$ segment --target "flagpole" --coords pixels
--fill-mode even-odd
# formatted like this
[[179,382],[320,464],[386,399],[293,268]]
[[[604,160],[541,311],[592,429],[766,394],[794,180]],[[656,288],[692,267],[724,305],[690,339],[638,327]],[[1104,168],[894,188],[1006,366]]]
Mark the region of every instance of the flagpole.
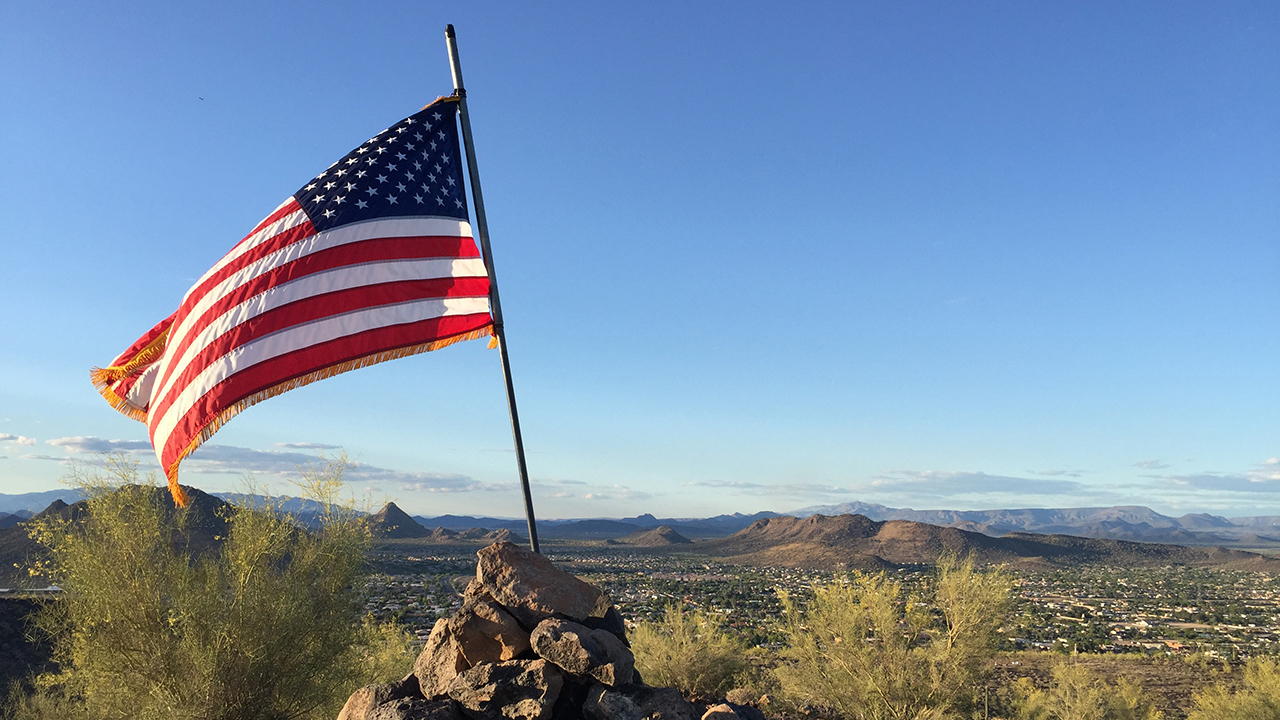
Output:
[[489,238],[477,164],[472,135],[454,28],[450,23],[446,28],[446,39],[451,65],[453,84],[458,101],[459,113],[475,211],[477,233],[479,237],[484,261],[490,283],[490,295],[494,334],[497,340],[510,414],[518,468],[521,482],[531,549],[536,553],[540,551],[529,480],[508,354],[499,295]]

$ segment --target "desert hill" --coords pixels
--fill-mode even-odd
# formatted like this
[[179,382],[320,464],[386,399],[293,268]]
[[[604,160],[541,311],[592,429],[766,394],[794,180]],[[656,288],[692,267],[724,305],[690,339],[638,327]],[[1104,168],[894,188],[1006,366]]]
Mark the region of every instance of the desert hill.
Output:
[[1215,547],[1195,547],[1014,532],[1002,537],[992,537],[979,532],[901,520],[876,522],[862,515],[812,515],[806,518],[782,517],[761,520],[727,538],[698,544],[690,549],[741,563],[797,567],[866,569],[932,563],[947,550],[963,556],[971,553],[982,564],[999,563],[1028,568],[1093,564],[1120,564],[1132,567],[1166,565],[1222,566],[1248,570],[1280,569],[1280,561],[1254,553]]
[[610,543],[643,547],[661,547],[692,544],[691,540],[678,533],[668,525],[662,525],[653,529],[639,531],[615,540],[609,540]]
[[433,534],[392,502],[388,502],[381,510],[367,518],[370,530],[375,537],[388,538],[417,538],[428,537]]
[[[182,533],[171,537],[175,545],[197,556],[215,546],[226,533],[225,510],[229,505],[222,500],[195,488],[183,486],[190,499]],[[43,579],[30,577],[26,570],[42,551],[41,546],[28,535],[29,524],[25,521],[0,531],[0,586],[9,587],[44,586]],[[55,515],[73,521],[81,520],[89,506],[84,499],[68,505],[60,498],[54,500],[46,509],[36,515],[32,520]],[[127,486],[129,488],[152,494],[171,516],[177,509],[167,488],[150,486]]]

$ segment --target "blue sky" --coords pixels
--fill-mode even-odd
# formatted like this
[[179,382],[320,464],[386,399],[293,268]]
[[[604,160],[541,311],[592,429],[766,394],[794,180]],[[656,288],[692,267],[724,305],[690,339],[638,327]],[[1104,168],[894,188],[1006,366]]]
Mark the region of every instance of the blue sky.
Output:
[[[188,285],[302,182],[383,128],[451,89],[442,32],[449,21],[458,29],[537,507],[540,516],[703,515],[862,500],[896,506],[966,508],[1143,504],[1168,513],[1280,514],[1280,74],[1280,6],[1273,3],[697,3],[208,3],[66,3],[6,3],[0,10],[0,245],[0,493],[54,489],[70,462],[110,449],[148,458],[145,428],[106,407],[86,377],[172,310]],[[475,342],[322,381],[240,414],[183,466],[183,481],[208,490],[237,489],[245,472],[285,492],[294,467],[342,447],[357,461],[354,489],[422,513],[521,514],[497,354]]]

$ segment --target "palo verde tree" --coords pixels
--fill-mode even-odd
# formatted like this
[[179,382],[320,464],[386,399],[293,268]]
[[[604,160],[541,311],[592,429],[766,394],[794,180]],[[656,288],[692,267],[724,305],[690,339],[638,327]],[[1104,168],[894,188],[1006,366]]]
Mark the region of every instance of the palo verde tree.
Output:
[[79,474],[79,483],[88,493],[87,510],[76,519],[52,517],[36,524],[36,537],[49,551],[42,571],[64,589],[60,599],[39,620],[52,638],[60,671],[37,679],[38,695],[21,700],[10,711],[16,715],[130,719],[273,720],[334,717],[344,698],[364,680],[360,661],[382,651],[361,647],[361,640],[381,635],[362,628],[357,586],[369,541],[366,527],[336,504],[345,459],[303,477],[304,491],[325,509],[318,529],[305,529],[280,512],[262,507],[220,506],[212,523],[198,496],[189,508],[176,508],[164,490],[140,479],[134,466],[113,457],[107,476]]

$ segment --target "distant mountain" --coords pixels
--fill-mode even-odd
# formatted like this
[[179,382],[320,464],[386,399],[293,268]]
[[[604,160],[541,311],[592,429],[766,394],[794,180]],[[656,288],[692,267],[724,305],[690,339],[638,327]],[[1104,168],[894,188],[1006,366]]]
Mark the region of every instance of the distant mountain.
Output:
[[616,539],[609,540],[610,543],[643,547],[661,547],[691,544],[693,541],[683,536],[667,525],[662,525],[655,528],[644,530]]
[[980,563],[1002,563],[1027,568],[1090,565],[1121,565],[1129,567],[1164,565],[1221,566],[1239,569],[1280,570],[1280,561],[1259,554],[1216,547],[1207,548],[1016,532],[1000,538],[956,528],[902,520],[875,521],[857,513],[834,516],[815,514],[804,518],[784,517],[761,520],[731,536],[694,545],[691,550],[744,563],[795,567],[869,569],[934,563],[943,552],[950,551],[962,556],[972,554]]
[[367,518],[370,530],[375,537],[392,538],[421,538],[433,536],[431,532],[398,507],[394,502],[389,502],[380,510]]
[[0,493],[0,513],[16,514],[25,511],[28,517],[43,510],[54,500],[61,500],[67,503],[74,503],[84,498],[80,490],[72,488],[65,488],[56,490],[16,494],[8,494]]
[[962,529],[997,537],[1016,532],[1073,535],[1092,538],[1197,545],[1228,545],[1262,547],[1280,543],[1266,540],[1259,530],[1280,532],[1280,517],[1236,518],[1230,519],[1205,513],[1187,514],[1177,518],[1166,516],[1144,506],[1124,506],[1081,508],[1035,508],[970,511],[935,510],[918,510],[857,502],[811,507],[792,513],[799,518],[814,515],[861,514],[876,521],[905,520]]

